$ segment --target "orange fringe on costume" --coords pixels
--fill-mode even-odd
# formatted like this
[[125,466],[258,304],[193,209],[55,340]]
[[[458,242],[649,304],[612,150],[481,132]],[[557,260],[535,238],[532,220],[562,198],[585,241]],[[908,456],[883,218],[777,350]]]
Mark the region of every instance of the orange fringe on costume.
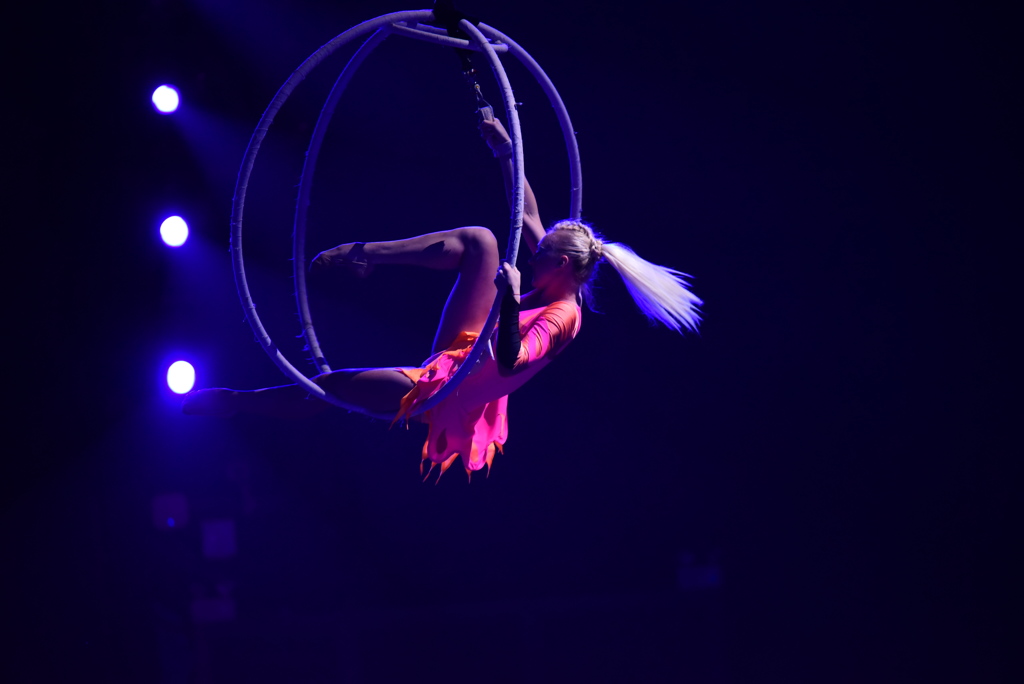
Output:
[[[473,371],[456,390],[437,405],[423,414],[423,420],[429,424],[429,432],[422,451],[420,471],[423,475],[425,461],[430,461],[430,467],[424,476],[425,481],[437,465],[441,468],[436,481],[460,456],[468,477],[486,466],[488,477],[496,452],[501,452],[507,437],[507,395],[518,388],[543,367],[575,337],[580,327],[580,308],[572,303],[557,302],[546,307],[520,312],[522,344],[514,373],[500,373],[496,359],[488,354],[483,355]],[[402,398],[399,410],[392,424],[409,417],[417,407],[444,386],[466,360],[479,334],[463,331],[447,349],[433,356],[420,368],[396,368],[413,381],[415,386]]]
[[[425,481],[436,466],[440,466],[437,481],[460,455],[467,474],[471,478],[473,472],[487,466],[488,477],[495,453],[500,452],[507,435],[507,421],[505,412],[507,395],[478,407],[466,408],[454,394],[423,414],[423,420],[429,424],[428,437],[423,446],[420,473],[424,475],[424,462],[430,460],[430,468],[423,477]],[[424,368],[403,368],[399,370],[417,384],[402,398],[399,411],[392,424],[408,417],[417,405],[425,401],[447,383],[467,358],[479,334],[463,331],[447,350],[437,355]]]

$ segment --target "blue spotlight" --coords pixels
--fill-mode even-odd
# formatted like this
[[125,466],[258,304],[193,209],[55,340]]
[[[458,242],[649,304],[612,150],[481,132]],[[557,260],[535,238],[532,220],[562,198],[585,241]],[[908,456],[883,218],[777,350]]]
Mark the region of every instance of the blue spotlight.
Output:
[[168,368],[167,375],[167,382],[170,389],[177,394],[185,394],[193,389],[195,382],[195,371],[192,365],[186,361],[181,360],[175,362]]
[[170,114],[177,110],[180,101],[178,92],[174,87],[167,85],[161,85],[152,94],[152,102],[157,111],[163,114]]
[[178,247],[184,244],[188,237],[189,232],[187,224],[181,216],[171,216],[164,220],[160,227],[160,233],[163,240],[168,246],[174,247]]

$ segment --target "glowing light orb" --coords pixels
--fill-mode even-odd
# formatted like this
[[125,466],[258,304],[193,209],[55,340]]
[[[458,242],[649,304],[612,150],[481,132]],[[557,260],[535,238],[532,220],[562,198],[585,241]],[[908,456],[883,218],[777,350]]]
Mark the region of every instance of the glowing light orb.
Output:
[[168,246],[175,247],[179,247],[185,243],[188,237],[189,231],[187,224],[181,216],[171,216],[164,220],[160,227],[160,233],[163,240]]
[[167,375],[167,383],[170,389],[177,394],[184,394],[192,390],[195,383],[195,371],[192,365],[186,361],[176,361],[168,368]]
[[172,86],[166,85],[161,85],[152,94],[152,102],[157,111],[163,114],[170,114],[177,110],[180,100],[178,92]]

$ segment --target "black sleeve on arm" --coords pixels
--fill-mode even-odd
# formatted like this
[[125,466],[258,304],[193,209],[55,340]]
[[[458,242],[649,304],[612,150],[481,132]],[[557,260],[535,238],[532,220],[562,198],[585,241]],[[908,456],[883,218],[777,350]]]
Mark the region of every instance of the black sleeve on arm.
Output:
[[515,298],[511,287],[507,287],[503,297],[499,314],[498,335],[496,355],[498,363],[507,370],[512,370],[518,358],[521,346],[521,342],[519,322],[520,304]]

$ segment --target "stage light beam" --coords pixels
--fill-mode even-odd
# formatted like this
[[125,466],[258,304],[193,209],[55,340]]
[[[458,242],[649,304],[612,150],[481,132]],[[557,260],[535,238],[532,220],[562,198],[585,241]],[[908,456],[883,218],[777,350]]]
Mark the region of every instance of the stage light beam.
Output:
[[168,246],[175,247],[179,247],[185,243],[188,237],[189,233],[188,225],[182,217],[178,216],[171,216],[164,220],[160,227],[160,233],[163,240]]
[[167,383],[170,389],[177,394],[185,394],[193,389],[195,382],[195,371],[193,366],[186,361],[180,360],[175,362],[168,368],[167,375]]
[[152,102],[156,110],[162,114],[169,114],[175,112],[179,106],[180,100],[178,92],[174,87],[167,85],[160,85],[152,94]]

